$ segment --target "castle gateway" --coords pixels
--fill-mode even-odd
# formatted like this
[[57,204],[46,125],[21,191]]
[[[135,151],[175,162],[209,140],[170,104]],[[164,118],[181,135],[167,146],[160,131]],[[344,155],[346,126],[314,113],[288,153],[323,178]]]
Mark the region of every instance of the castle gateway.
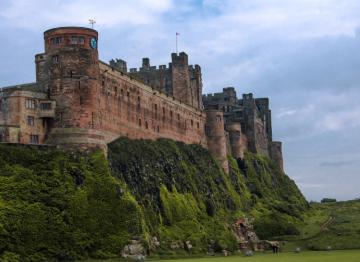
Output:
[[281,142],[272,142],[271,113],[268,99],[254,99],[251,94],[243,95],[242,99],[237,98],[234,88],[226,88],[220,93],[202,96],[201,68],[197,65],[193,66],[188,64],[188,56],[183,52],[179,54],[173,53],[169,65],[151,66],[149,58],[144,58],[141,68],[127,70],[126,62],[120,59],[111,60],[109,64],[99,61],[98,50],[98,32],[92,29],[79,27],[61,27],[48,30],[44,33],[45,53],[35,55],[36,71],[36,82],[8,87],[0,88],[0,142],[10,143],[55,145],[68,148],[84,148],[99,147],[106,150],[107,144],[121,136],[125,136],[134,139],[149,139],[166,138],[190,144],[199,144],[209,149],[219,161],[224,170],[228,171],[227,154],[241,159],[246,150],[268,156],[282,166]]

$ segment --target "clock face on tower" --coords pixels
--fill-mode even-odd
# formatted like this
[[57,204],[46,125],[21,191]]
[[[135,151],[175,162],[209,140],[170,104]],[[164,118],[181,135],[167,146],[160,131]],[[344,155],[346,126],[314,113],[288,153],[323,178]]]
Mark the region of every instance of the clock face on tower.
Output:
[[96,38],[91,38],[90,43],[91,48],[96,49],[97,47],[97,42]]

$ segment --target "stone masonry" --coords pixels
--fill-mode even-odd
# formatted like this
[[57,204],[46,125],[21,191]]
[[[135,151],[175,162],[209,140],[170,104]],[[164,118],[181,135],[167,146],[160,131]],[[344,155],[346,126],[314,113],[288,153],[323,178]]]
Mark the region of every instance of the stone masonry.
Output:
[[126,62],[120,59],[111,60],[109,64],[100,61],[98,57],[98,32],[92,29],[79,27],[61,27],[48,30],[44,33],[45,52],[35,56],[36,70],[36,82],[8,87],[0,89],[0,142],[30,144],[46,144],[69,148],[84,148],[99,147],[107,150],[107,144],[121,136],[126,136],[132,139],[149,139],[166,138],[190,144],[199,144],[209,149],[219,161],[220,165],[228,172],[227,156],[231,155],[236,158],[242,158],[246,150],[268,156],[277,162],[281,168],[283,164],[281,148],[281,142],[272,142],[271,115],[268,99],[254,99],[251,94],[244,95],[242,99],[236,98],[235,88],[225,88],[222,93],[202,96],[202,85],[201,68],[197,65],[193,66],[188,64],[188,56],[183,52],[178,54],[172,53],[170,65],[150,66],[150,58],[144,58],[139,69],[132,68],[128,71]]

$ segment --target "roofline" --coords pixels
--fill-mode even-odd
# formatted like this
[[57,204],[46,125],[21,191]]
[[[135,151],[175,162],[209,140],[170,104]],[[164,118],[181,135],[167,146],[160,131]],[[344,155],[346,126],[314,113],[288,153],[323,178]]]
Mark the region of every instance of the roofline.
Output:
[[96,33],[97,33],[99,32],[94,29],[86,27],[85,27],[69,26],[67,27],[58,27],[49,29],[45,31],[44,30],[44,35],[52,31],[63,29],[78,29],[92,31]]

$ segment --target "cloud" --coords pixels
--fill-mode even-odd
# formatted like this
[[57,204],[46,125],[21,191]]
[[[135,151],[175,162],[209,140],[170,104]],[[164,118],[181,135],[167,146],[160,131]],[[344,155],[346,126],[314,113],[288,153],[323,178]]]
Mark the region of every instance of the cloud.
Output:
[[338,167],[351,165],[355,164],[359,162],[358,160],[347,160],[345,161],[339,161],[327,162],[323,162],[319,165],[322,167]]
[[157,17],[171,8],[171,0],[142,0],[122,1],[104,0],[100,1],[82,0],[54,0],[50,1],[44,0],[17,0],[15,1],[6,1],[2,5],[2,11],[0,11],[0,15],[2,19],[10,23],[14,26],[32,29],[41,28],[45,25],[49,26],[68,25],[87,25],[90,18],[96,18],[98,26],[107,27],[138,25],[151,23],[157,21]]

